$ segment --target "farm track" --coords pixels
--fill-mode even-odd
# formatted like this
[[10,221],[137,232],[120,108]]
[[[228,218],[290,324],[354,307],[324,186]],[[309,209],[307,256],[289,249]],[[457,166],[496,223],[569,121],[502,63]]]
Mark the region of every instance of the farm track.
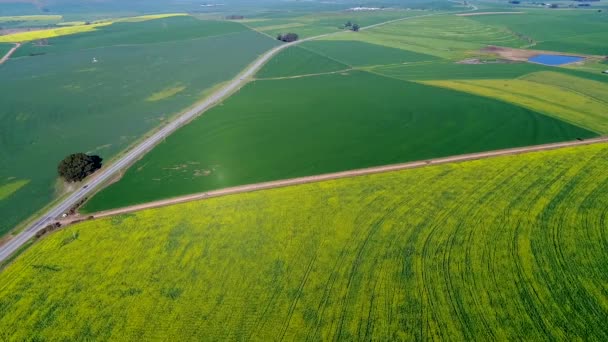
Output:
[[[120,172],[134,163],[158,144],[175,131],[228,97],[250,81],[258,70],[275,55],[286,48],[308,41],[321,38],[343,32],[338,31],[304,39],[294,42],[280,45],[268,51],[262,55],[226,85],[209,96],[203,101],[179,115],[173,121],[168,123],[136,146],[130,149],[110,165],[102,169],[85,185],[68,196],[29,224],[20,232],[7,242],[0,246],[0,262],[5,260],[18,250],[38,232],[57,220],[60,216],[85,198],[93,194],[102,186],[112,179]],[[442,12],[396,19],[364,27],[360,30],[368,29],[396,22],[437,15],[446,14]]]
[[21,45],[21,43],[15,43],[15,46],[9,50],[5,56],[0,59],[0,65],[4,64]]
[[[311,176],[252,184],[199,193],[136,205],[86,215],[87,217],[100,218],[177,204],[193,201],[230,195],[310,183],[353,177],[417,168],[428,166],[467,161],[542,151],[601,143],[608,143],[608,136],[580,141],[573,141],[499,150],[467,154],[412,162],[345,171],[320,175]],[[63,225],[71,223],[74,219],[62,221]]]

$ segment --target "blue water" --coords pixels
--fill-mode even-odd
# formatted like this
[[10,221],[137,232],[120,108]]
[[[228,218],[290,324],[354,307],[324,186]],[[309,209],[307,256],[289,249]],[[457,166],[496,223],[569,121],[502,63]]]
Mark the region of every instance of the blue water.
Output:
[[541,64],[552,66],[557,66],[561,65],[580,61],[584,59],[583,57],[572,56],[560,55],[556,55],[542,54],[529,58],[528,61]]

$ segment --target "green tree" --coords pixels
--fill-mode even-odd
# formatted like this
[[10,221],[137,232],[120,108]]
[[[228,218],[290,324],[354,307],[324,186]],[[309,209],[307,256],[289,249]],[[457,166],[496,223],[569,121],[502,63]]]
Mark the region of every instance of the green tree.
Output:
[[352,27],[352,31],[357,32],[358,32],[360,28],[359,24],[353,24]]
[[91,156],[84,153],[74,153],[76,154],[71,154],[63,159],[58,166],[58,175],[68,182],[76,182],[81,181],[89,175],[93,173],[102,166],[102,158],[96,155]]

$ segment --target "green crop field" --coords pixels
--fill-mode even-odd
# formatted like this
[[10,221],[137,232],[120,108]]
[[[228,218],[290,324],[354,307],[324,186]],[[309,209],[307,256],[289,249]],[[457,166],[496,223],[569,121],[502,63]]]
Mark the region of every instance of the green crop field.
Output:
[[408,11],[404,10],[385,10],[383,11],[363,11],[359,12],[347,11],[305,14],[287,17],[273,14],[271,18],[257,18],[245,21],[246,25],[254,29],[272,36],[284,33],[291,32],[297,33],[301,38],[307,38],[329,33],[339,32],[343,30],[342,26],[348,21],[359,24],[361,26],[367,26],[392,20],[421,15],[428,13],[427,11],[413,10]]
[[353,40],[382,45],[392,48],[398,48],[436,57],[455,59],[467,57],[467,51],[476,51],[488,45],[498,45],[512,47],[519,47],[526,43],[508,29],[480,23],[467,17],[460,17],[453,15],[433,15],[406,20],[374,28],[354,34],[348,33],[342,33],[322,38],[324,40]]
[[10,50],[10,49],[14,47],[14,45],[12,44],[0,43],[0,59],[6,55]]
[[202,21],[189,17],[176,17],[140,22],[122,22],[98,28],[95,32],[77,34],[48,40],[48,45],[33,43],[22,46],[12,58],[0,68],[0,188],[15,181],[29,181],[26,185],[0,201],[0,234],[5,232],[46,204],[54,197],[57,163],[67,154],[77,152],[97,153],[107,160],[134,142],[146,132],[160,125],[171,116],[202,99],[211,88],[234,77],[261,54],[278,43],[237,23]]
[[598,340],[608,340],[608,233],[605,220],[608,203],[608,145],[596,145],[429,167],[284,188],[200,201],[82,223],[52,234],[26,251],[0,274],[0,328],[3,339],[34,340],[296,340]]
[[287,77],[301,75],[305,75],[332,72],[349,69],[348,65],[342,63],[300,46],[292,46],[282,51],[276,56],[271,59],[256,75],[257,78],[264,78]]
[[549,68],[538,64],[524,63],[501,63],[479,64],[458,64],[451,61],[438,61],[440,62],[422,63],[417,63],[402,65],[393,65],[374,67],[372,71],[387,76],[407,80],[433,80],[456,79],[508,79],[520,77],[536,71],[550,70]]
[[608,28],[608,16],[606,12],[572,10],[552,11],[529,9],[525,9],[526,14],[518,15],[486,16],[474,16],[469,18],[482,24],[497,27],[502,27],[534,39],[535,45],[530,48],[541,50],[559,51],[597,55],[608,55],[608,46],[603,38]]
[[[551,72],[543,72],[542,75],[531,74],[529,79],[505,80],[463,80],[427,81],[423,83],[489,97],[520,105],[574,124],[605,135],[608,134],[608,101],[605,96],[608,92],[608,84],[584,80],[555,73],[557,77],[546,77]],[[580,86],[580,92],[573,91],[573,87],[556,86],[551,83],[572,80],[571,84]],[[592,86],[597,85],[587,95],[585,84]],[[594,92],[605,97],[594,98]],[[535,82],[539,77],[543,82]]]
[[358,67],[374,65],[413,63],[438,60],[435,56],[421,54],[401,49],[389,48],[384,46],[356,41],[310,41],[297,46],[291,47],[283,51],[264,66],[257,75],[258,78],[286,77],[293,76],[332,72],[348,69],[352,67]]
[[376,65],[432,61],[437,59],[435,56],[427,55],[401,49],[391,48],[385,46],[356,41],[324,41],[313,41],[304,43],[303,46],[320,54],[339,61],[351,66],[361,66]]
[[257,81],[248,85],[237,94],[171,136],[128,170],[121,180],[98,193],[85,207],[84,211],[96,211],[224,187],[438,157],[496,149],[591,137],[597,134],[526,109],[495,100],[394,79],[359,71],[346,73],[279,80]]

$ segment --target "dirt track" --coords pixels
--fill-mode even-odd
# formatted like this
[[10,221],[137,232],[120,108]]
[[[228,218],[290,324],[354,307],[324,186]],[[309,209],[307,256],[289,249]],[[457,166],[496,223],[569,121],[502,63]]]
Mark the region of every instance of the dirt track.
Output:
[[423,167],[425,166],[467,161],[502,156],[511,155],[569,147],[608,142],[608,137],[603,137],[581,141],[575,141],[549,144],[476,153],[413,162],[360,169],[327,174],[260,183],[229,188],[194,194],[163,200],[106,211],[96,213],[66,220],[61,224],[69,224],[72,220],[90,216],[98,218],[121,214],[198,200],[235,194],[296,185],[352,177]]
[[456,14],[456,16],[472,16],[489,15],[493,15],[512,14],[523,14],[526,12],[516,11],[511,11],[507,12],[484,12],[466,13]]
[[12,55],[21,45],[21,43],[16,43],[14,47],[8,51],[6,55],[0,59],[0,65],[4,64]]

